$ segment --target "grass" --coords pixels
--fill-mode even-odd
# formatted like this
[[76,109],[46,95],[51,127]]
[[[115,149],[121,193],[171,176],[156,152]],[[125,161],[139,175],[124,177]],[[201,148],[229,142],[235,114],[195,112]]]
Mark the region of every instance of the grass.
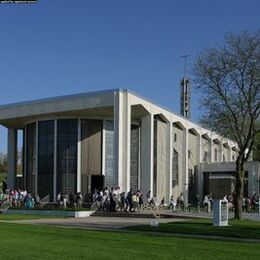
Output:
[[[3,220],[7,221],[18,220],[35,219],[44,219],[57,218],[60,216],[55,216],[39,215],[26,215],[18,214],[20,215],[12,214],[0,214],[0,221]],[[62,218],[61,216],[60,218]]]
[[246,238],[256,239],[260,239],[260,222],[247,220],[238,221],[236,220],[230,220],[229,223],[230,226],[220,227],[214,227],[212,224],[212,220],[206,219],[198,219],[194,220],[180,222],[162,223],[158,227],[154,227],[147,225],[136,226],[132,227],[128,227],[129,230],[159,232],[174,233],[189,234],[198,235],[221,236],[225,237]]
[[260,259],[260,247],[253,243],[245,243],[221,241],[212,241],[156,236],[138,233],[131,234],[127,233],[92,231],[86,230],[52,227],[35,226],[9,223],[0,223],[0,231],[1,259],[78,259],[121,259],[181,259],[246,259]]

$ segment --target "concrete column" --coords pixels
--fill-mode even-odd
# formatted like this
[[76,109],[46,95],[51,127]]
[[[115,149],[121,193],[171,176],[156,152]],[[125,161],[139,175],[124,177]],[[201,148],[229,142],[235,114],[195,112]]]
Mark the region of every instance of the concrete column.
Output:
[[7,184],[8,189],[10,189],[14,188],[15,184],[16,175],[17,167],[17,130],[13,128],[8,128],[8,163],[7,174],[7,178],[8,186]]
[[54,161],[53,178],[53,201],[56,202],[57,192],[57,120],[54,120]]
[[78,119],[78,133],[77,150],[77,192],[81,192],[81,119]]
[[114,94],[114,138],[115,136],[114,143],[115,147],[114,152],[114,166],[116,178],[118,180],[118,184],[121,188],[125,192],[129,191],[130,187],[130,149],[131,127],[131,107],[128,101],[128,93],[125,91],[116,91]]
[[153,178],[154,156],[153,152],[154,148],[154,119],[153,114],[150,114],[142,118],[141,125],[141,149],[140,162],[141,166],[140,179],[140,186],[141,192],[145,195],[150,190],[152,195],[153,193]]
[[167,172],[166,183],[166,198],[167,204],[172,194],[172,156],[173,151],[172,138],[172,124],[173,123],[169,122],[167,124],[167,128],[166,139],[167,137],[166,146],[166,168]]
[[188,142],[189,132],[187,127],[186,129],[182,130],[184,131],[183,146],[183,152],[184,150],[183,157],[183,164],[184,180],[184,184],[183,191],[185,203],[187,206],[188,202],[188,186],[189,182],[188,171]]

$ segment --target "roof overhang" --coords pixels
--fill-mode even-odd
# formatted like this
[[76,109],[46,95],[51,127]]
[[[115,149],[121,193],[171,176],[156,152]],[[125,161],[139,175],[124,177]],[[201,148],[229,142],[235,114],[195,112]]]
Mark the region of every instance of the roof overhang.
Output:
[[114,101],[114,95],[115,91],[111,90],[112,91],[104,91],[81,94],[66,96],[58,97],[56,98],[44,99],[32,101],[0,106],[0,124],[9,127],[23,127],[26,123],[26,122],[35,120],[39,118],[43,118],[69,116],[79,116],[83,114],[86,115],[92,116],[95,114],[99,114],[105,116],[110,116],[113,111]]

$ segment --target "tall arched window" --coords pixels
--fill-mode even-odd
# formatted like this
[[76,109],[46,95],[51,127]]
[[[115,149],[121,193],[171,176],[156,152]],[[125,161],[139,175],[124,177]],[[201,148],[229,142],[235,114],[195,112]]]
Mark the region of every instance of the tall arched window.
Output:
[[218,159],[218,153],[216,148],[214,152],[215,154],[215,161],[219,160]]
[[204,151],[203,160],[203,162],[207,162],[208,160],[208,152],[206,151]]
[[178,185],[179,176],[179,172],[178,157],[178,153],[174,148],[173,152],[172,163],[172,187],[176,187],[174,186]]

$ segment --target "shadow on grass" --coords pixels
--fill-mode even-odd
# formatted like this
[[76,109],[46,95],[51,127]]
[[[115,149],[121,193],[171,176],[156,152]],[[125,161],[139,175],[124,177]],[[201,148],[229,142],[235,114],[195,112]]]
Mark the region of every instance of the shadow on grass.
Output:
[[239,238],[256,239],[260,239],[260,222],[252,221],[245,221],[229,220],[229,226],[225,226],[219,227],[213,226],[212,222],[209,220],[200,219],[202,220],[195,220],[179,222],[161,223],[158,227],[154,227],[149,225],[136,226],[126,228],[129,230],[141,231],[166,233],[179,234],[202,235],[211,236],[230,237]]

